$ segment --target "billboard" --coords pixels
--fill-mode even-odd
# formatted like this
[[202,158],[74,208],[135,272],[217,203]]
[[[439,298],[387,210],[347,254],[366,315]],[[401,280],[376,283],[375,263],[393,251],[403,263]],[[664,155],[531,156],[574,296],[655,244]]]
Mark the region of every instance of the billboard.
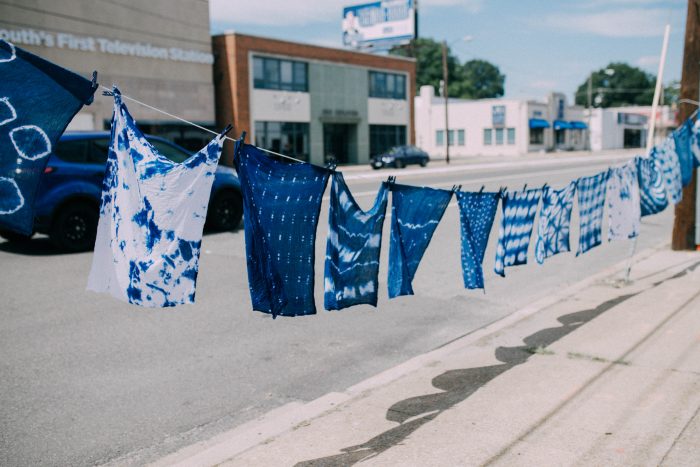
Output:
[[343,11],[342,27],[343,31],[343,44],[348,47],[362,48],[375,47],[389,47],[407,42],[414,38],[416,33],[415,14],[415,0],[384,0],[374,2],[345,7]]

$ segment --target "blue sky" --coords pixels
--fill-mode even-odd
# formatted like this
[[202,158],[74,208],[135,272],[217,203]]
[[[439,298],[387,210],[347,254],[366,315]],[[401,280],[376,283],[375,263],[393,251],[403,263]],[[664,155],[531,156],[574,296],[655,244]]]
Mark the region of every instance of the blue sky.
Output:
[[[552,90],[563,91],[571,98],[577,86],[583,82],[591,70],[601,68],[613,61],[622,61],[656,74],[665,24],[671,23],[671,33],[664,77],[664,83],[680,79],[682,61],[685,20],[687,4],[684,0],[569,0],[563,1],[523,0],[419,0],[419,36],[455,42],[451,49],[462,60],[481,58],[496,64],[506,76],[506,97],[540,98]],[[285,0],[209,0],[212,33],[220,33],[226,30],[334,47],[342,47],[341,31],[342,7],[364,1],[310,0],[295,1]],[[459,40],[467,34],[474,39],[466,43]]]

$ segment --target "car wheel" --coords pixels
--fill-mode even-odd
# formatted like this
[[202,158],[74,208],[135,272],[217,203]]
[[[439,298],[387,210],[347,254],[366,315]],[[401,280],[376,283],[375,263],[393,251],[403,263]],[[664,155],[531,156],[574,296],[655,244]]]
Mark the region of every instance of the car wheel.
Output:
[[75,252],[92,250],[94,247],[99,215],[97,205],[82,201],[78,201],[65,205],[58,211],[53,220],[49,235],[50,239],[55,246],[64,251]]
[[0,229],[0,236],[9,242],[21,244],[21,243],[25,243],[30,241],[33,235],[34,234],[26,235],[7,230]]
[[420,164],[421,167],[425,167],[427,165],[428,161],[427,159],[421,159]]
[[396,160],[395,163],[395,167],[400,169],[405,167],[405,166],[404,162],[400,160]]
[[236,229],[240,224],[243,213],[242,197],[238,192],[230,190],[225,190],[216,194],[210,206],[207,218],[209,227],[215,230],[222,231],[227,231]]

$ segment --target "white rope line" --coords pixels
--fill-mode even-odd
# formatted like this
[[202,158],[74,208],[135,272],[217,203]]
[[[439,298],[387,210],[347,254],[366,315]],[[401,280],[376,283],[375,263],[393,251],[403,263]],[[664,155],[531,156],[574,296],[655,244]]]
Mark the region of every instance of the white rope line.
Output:
[[[155,107],[124,94],[120,94],[122,98],[126,99],[145,107],[177,120],[192,126],[209,133],[219,136],[221,136],[220,133],[204,127],[195,123]],[[254,146],[258,149],[267,153],[295,161],[301,163],[308,163],[299,159],[272,151],[267,149]],[[229,140],[236,143],[239,140],[223,135],[223,139]],[[105,90],[111,93],[111,89],[103,85],[99,85]]]

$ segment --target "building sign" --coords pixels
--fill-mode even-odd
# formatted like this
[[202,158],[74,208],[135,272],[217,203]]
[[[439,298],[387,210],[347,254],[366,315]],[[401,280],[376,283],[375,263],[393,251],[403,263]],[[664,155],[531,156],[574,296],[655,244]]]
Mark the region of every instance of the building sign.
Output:
[[492,125],[495,127],[500,127],[505,126],[505,121],[506,107],[502,105],[492,106]]
[[381,46],[386,47],[399,44],[406,43],[415,37],[415,0],[384,0],[358,5],[350,6],[343,9],[342,27],[343,31],[343,45],[358,48],[374,46]]
[[8,29],[0,28],[0,39],[19,45],[27,45],[87,52],[101,53],[167,60],[207,64],[213,64],[214,60],[212,53],[174,47],[158,47],[149,43],[133,42],[97,37],[83,36],[70,33],[53,33],[41,30],[29,29]]
[[563,120],[564,118],[564,112],[565,104],[564,99],[560,99],[558,100],[557,119]]
[[626,113],[620,112],[617,116],[618,124],[638,125],[647,125],[648,117],[640,114],[630,113]]

